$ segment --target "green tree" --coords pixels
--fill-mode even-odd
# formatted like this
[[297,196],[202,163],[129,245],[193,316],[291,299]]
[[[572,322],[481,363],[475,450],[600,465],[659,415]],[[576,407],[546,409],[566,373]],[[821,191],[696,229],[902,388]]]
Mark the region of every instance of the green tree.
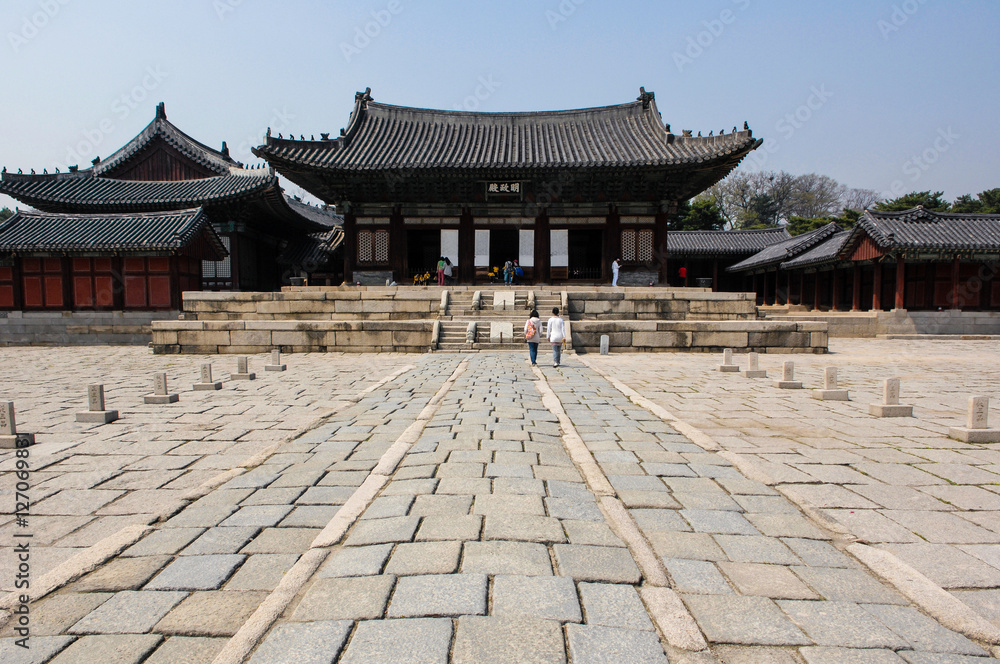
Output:
[[840,217],[835,217],[828,216],[820,217],[794,217],[790,218],[786,226],[788,233],[793,236],[800,235],[822,227],[830,223],[836,223],[841,229],[845,229],[853,228],[862,214],[856,210],[848,209],[844,209]]
[[968,194],[964,195],[958,197],[950,210],[955,213],[978,214],[1000,214],[1000,189],[992,189],[981,193],[975,198]]
[[727,222],[713,200],[706,197],[702,197],[686,202],[680,205],[677,215],[667,229],[671,231],[682,230],[722,230]]
[[901,197],[881,202],[876,205],[876,209],[881,211],[896,212],[909,210],[921,206],[931,211],[940,212],[949,212],[952,204],[943,199],[943,192],[935,192],[925,191],[923,192],[912,192]]
[[7,207],[3,207],[0,211],[0,222],[6,221],[8,219],[15,213]]

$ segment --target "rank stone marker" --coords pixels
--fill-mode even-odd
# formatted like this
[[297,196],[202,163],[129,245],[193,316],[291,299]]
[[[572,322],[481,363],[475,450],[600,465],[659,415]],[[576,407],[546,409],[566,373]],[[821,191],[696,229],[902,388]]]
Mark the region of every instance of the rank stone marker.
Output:
[[144,396],[144,404],[165,404],[177,402],[180,396],[176,393],[168,393],[167,386],[167,374],[163,372],[154,373],[154,390],[153,394]]
[[609,335],[602,335],[600,338],[600,355],[608,355],[610,347],[610,339]]
[[766,378],[767,376],[766,370],[761,370],[759,367],[759,357],[758,353],[748,353],[748,369],[740,373],[746,378],[756,379],[761,378]]
[[249,372],[248,365],[248,358],[245,356],[239,356],[237,359],[238,368],[236,373],[231,374],[231,380],[255,380],[255,373]]
[[953,427],[949,429],[949,437],[967,443],[1000,443],[1000,429],[988,429],[989,398],[984,396],[970,397],[968,413],[967,427]]
[[280,350],[272,350],[271,355],[271,363],[264,366],[265,371],[273,371],[278,372],[285,371],[288,367],[280,362]]
[[848,390],[838,389],[838,373],[836,367],[826,367],[824,373],[824,388],[812,390],[814,399],[837,401],[849,401],[849,394]]
[[210,391],[222,389],[222,381],[213,381],[212,372],[212,365],[209,363],[201,365],[200,376],[200,382],[193,385],[193,389],[196,391]]
[[782,379],[774,382],[775,386],[780,389],[802,389],[803,385],[800,381],[796,381],[794,377],[794,363],[790,361],[783,362],[783,375]]
[[35,434],[25,433],[17,433],[14,406],[14,402],[10,401],[0,402],[0,449],[12,449],[26,447],[35,443]]
[[100,384],[88,385],[88,411],[81,411],[76,414],[76,421],[83,423],[91,423],[106,424],[115,421],[120,418],[118,410],[109,410],[105,409],[105,403],[104,386]]
[[884,402],[881,404],[870,404],[869,412],[873,416],[882,418],[893,417],[913,417],[913,407],[908,405],[899,405],[900,387],[900,378],[891,378],[884,381]]
[[723,364],[718,366],[718,371],[722,372],[733,373],[741,371],[738,365],[733,364],[732,359],[732,349],[725,349],[723,355]]

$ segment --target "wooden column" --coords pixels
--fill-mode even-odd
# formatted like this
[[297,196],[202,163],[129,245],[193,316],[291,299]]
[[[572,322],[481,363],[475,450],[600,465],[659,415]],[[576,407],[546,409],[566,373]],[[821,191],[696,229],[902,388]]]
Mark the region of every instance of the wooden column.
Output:
[[[399,207],[396,207],[390,217],[389,238],[389,265],[393,275],[393,279],[400,283],[405,283],[405,267],[407,259],[406,253],[407,241],[403,215]],[[437,283],[435,274],[434,283]]]
[[872,310],[877,311],[882,310],[882,265],[876,262],[874,265]]
[[719,287],[718,283],[719,271],[718,259],[716,257],[713,261],[713,273],[712,282],[713,286],[712,291],[715,292],[719,292]]
[[832,282],[831,305],[831,311],[839,311],[840,281],[840,271],[835,267],[832,273]]
[[763,272],[763,299],[764,305],[769,305],[774,304],[770,296],[768,271]]
[[602,269],[602,274],[607,275],[605,280],[610,284],[612,277],[611,265],[613,261],[620,258],[621,250],[621,234],[620,215],[613,205],[606,218],[605,240],[604,245]]
[[820,309],[821,297],[821,287],[822,273],[818,271],[815,273],[814,294],[814,300],[812,310],[817,311]]
[[[654,237],[654,254],[659,264],[659,280],[661,285],[669,285],[669,254],[667,242],[667,230],[672,214],[669,212],[658,212],[655,218]],[[676,210],[676,205],[672,205],[672,209]]]
[[759,297],[757,273],[753,273],[753,281],[752,285],[753,287],[753,291],[755,295],[755,304]]
[[685,274],[683,286],[688,288],[690,277],[690,272],[689,261],[685,258],[684,264]]
[[[344,216],[343,227],[342,225],[344,235],[342,244],[344,257],[344,280],[349,283],[354,283],[354,279],[353,275],[356,266],[357,250],[357,232],[356,215],[352,212],[347,212]],[[233,241],[231,238],[231,245]]]
[[851,311],[859,311],[861,306],[861,289],[862,273],[861,266],[855,263],[853,267],[852,292],[852,306]]
[[800,272],[799,286],[798,297],[798,304],[805,306],[805,274],[804,270]]
[[904,255],[899,255],[897,259],[895,298],[895,309],[905,309],[905,281],[906,265]]
[[959,300],[960,262],[960,258],[954,257],[952,265],[951,292],[951,309],[956,310],[961,309],[961,304]]
[[537,215],[535,227],[535,284],[551,284],[551,241],[549,220],[547,212],[543,210]]
[[[458,278],[460,284],[475,284],[475,238],[473,217],[469,208],[463,208],[459,223],[459,255]],[[536,267],[538,259],[536,255]]]

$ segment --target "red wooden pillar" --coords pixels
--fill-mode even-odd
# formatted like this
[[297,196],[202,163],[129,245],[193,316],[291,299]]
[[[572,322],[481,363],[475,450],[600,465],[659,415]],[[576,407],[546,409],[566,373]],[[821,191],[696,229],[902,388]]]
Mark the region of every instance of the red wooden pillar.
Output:
[[718,258],[713,259],[713,263],[712,292],[719,292],[719,285],[718,283],[719,273]]
[[798,299],[798,305],[805,305],[805,274],[804,269],[800,274],[799,284]]
[[905,281],[906,265],[904,255],[900,255],[897,259],[896,279],[895,298],[895,309],[905,309]]
[[770,297],[770,293],[768,284],[769,280],[767,270],[763,274],[763,302],[766,307],[772,304]]
[[755,295],[755,303],[759,296],[758,286],[757,273],[753,273],[753,291]]
[[861,290],[862,270],[860,265],[855,264],[853,268],[852,293],[852,311],[859,311],[861,307]]
[[840,271],[834,267],[832,275],[831,311],[839,311],[840,279]]
[[822,275],[818,270],[815,274],[814,293],[814,300],[812,310],[817,311],[820,309],[821,297],[821,285]]
[[791,302],[791,297],[792,275],[790,271],[786,273],[786,291],[785,304],[790,306]]
[[961,309],[961,303],[959,299],[960,261],[959,257],[954,257],[952,267],[951,290],[951,308],[956,310]]
[[873,279],[874,283],[873,290],[872,311],[878,311],[882,309],[882,265],[879,263],[874,263],[874,275]]
[[[459,221],[459,259],[457,269],[457,278],[459,284],[475,284],[475,235],[473,218],[471,212],[468,208],[463,208]],[[535,281],[538,282],[540,267],[537,249],[538,226],[536,221]]]
[[[355,270],[357,255],[357,230],[356,215],[352,212],[346,212],[342,226],[343,234],[343,239],[342,243],[344,260],[344,280],[349,283],[354,284],[354,279],[353,274]],[[231,240],[231,265],[235,270],[235,265],[232,248],[235,244],[235,235]]]

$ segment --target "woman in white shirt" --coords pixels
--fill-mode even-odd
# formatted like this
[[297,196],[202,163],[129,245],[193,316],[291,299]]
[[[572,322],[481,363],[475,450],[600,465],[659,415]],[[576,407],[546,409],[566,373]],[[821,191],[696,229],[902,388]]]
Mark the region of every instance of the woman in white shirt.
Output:
[[566,336],[565,326],[565,322],[559,315],[559,308],[555,307],[552,311],[553,315],[547,322],[547,337],[553,348],[553,368],[559,367],[561,356],[561,348]]

